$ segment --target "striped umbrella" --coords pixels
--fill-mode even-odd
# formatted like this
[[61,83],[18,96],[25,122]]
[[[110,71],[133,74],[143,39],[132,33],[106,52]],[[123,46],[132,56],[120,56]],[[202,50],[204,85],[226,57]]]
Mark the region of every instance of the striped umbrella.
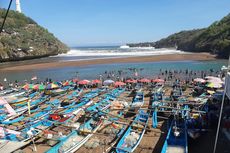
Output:
[[37,84],[33,86],[33,89],[36,90],[44,90],[46,88],[45,85],[41,84]]
[[33,84],[25,84],[22,88],[26,90],[31,89],[33,89]]
[[56,89],[60,87],[56,84],[52,83],[51,83],[47,85],[46,88],[46,89],[50,90],[51,89]]

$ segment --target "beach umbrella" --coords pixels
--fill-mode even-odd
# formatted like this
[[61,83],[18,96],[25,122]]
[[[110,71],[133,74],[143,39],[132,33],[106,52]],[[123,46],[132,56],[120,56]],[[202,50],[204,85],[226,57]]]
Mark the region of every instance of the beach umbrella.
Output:
[[64,86],[68,86],[73,85],[73,82],[69,81],[67,81],[62,84]]
[[60,87],[56,84],[52,83],[51,83],[47,85],[46,88],[46,89],[50,90],[48,89],[55,89]]
[[162,79],[153,79],[152,82],[159,83],[163,83],[166,82]]
[[210,76],[206,76],[205,79],[209,80],[210,79],[214,79],[218,77]]
[[116,86],[122,86],[126,85],[126,83],[118,81],[113,84]]
[[223,86],[221,85],[223,84],[210,82],[206,84],[206,87],[213,88],[221,88]]
[[45,85],[41,84],[37,84],[33,86],[33,89],[36,90],[44,90],[45,89]]
[[195,80],[194,78],[194,82],[206,83],[205,82],[207,81],[201,78],[196,78]]
[[126,83],[137,83],[137,80],[129,79],[130,80],[126,80]]
[[114,81],[112,80],[106,80],[102,83],[105,85],[110,85],[114,83]]
[[75,83],[78,82],[78,79],[74,78],[72,81]]
[[77,83],[80,85],[86,85],[90,83],[90,81],[88,80],[82,80]]
[[207,94],[208,93],[212,95],[216,92],[212,90],[207,90]]
[[214,78],[210,78],[206,81],[209,82],[216,83],[220,83],[220,84],[224,83],[221,79],[217,77],[212,77]]
[[148,79],[144,78],[139,80],[138,81],[138,82],[145,83],[147,83],[152,82]]
[[22,88],[26,90],[31,89],[33,89],[33,84],[25,84]]
[[37,76],[33,76],[31,79],[33,82],[33,80],[37,80]]
[[102,81],[95,79],[97,80],[92,80],[92,84],[100,84],[101,82]]
[[57,81],[52,83],[55,84],[59,86],[62,86],[63,85],[61,81]]

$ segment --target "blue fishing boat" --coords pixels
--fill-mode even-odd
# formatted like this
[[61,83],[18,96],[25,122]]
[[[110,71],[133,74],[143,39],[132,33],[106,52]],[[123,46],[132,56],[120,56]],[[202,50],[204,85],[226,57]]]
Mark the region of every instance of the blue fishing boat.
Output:
[[60,140],[60,142],[48,150],[46,153],[54,153],[58,152],[67,153],[74,153],[92,137],[94,132],[96,132],[98,128],[102,125],[103,122],[97,114],[89,120],[84,124],[81,125],[77,131],[74,131],[66,137],[64,139]]
[[116,152],[121,153],[130,152],[134,152],[137,147],[140,143],[143,137],[146,130],[147,124],[148,126],[149,113],[145,113],[144,111],[139,111],[138,115],[137,116],[131,125],[130,125],[125,133],[121,138],[118,143],[116,148]]
[[174,119],[171,124],[170,128],[169,128],[167,136],[162,149],[161,152],[162,153],[188,153],[187,135],[187,130],[186,121],[182,119],[183,120],[179,120],[181,121]]
[[139,107],[143,106],[144,102],[144,93],[142,92],[137,92],[134,98],[133,99],[132,103],[130,107],[131,107],[131,111],[132,109],[141,108]]

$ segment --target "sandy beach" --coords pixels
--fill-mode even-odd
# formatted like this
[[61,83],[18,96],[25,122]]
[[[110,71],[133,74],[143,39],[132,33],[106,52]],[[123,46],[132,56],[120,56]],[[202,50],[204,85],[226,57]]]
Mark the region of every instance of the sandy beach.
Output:
[[207,53],[191,53],[187,54],[175,54],[163,55],[145,56],[127,57],[123,58],[119,57],[120,58],[115,58],[99,59],[89,60],[69,61],[48,62],[44,63],[27,64],[12,66],[0,68],[0,71],[17,71],[36,70],[54,68],[66,67],[83,66],[99,64],[103,64],[120,63],[130,63],[149,62],[168,61],[175,61],[194,60],[198,61],[211,60],[215,60],[217,56]]

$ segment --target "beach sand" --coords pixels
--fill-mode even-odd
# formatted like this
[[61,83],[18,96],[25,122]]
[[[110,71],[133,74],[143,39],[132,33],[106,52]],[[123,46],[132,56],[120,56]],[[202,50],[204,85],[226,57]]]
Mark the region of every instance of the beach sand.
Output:
[[42,63],[28,64],[12,66],[4,67],[0,68],[0,71],[18,71],[35,70],[46,69],[55,68],[66,67],[83,66],[99,64],[103,64],[120,63],[131,63],[146,62],[150,62],[169,61],[175,61],[194,60],[198,61],[211,60],[215,60],[217,56],[207,53],[189,53],[185,54],[176,54],[164,55],[144,56],[133,57],[129,57],[121,58],[123,57],[115,58],[99,59],[89,60],[69,61],[64,61],[52,62]]

